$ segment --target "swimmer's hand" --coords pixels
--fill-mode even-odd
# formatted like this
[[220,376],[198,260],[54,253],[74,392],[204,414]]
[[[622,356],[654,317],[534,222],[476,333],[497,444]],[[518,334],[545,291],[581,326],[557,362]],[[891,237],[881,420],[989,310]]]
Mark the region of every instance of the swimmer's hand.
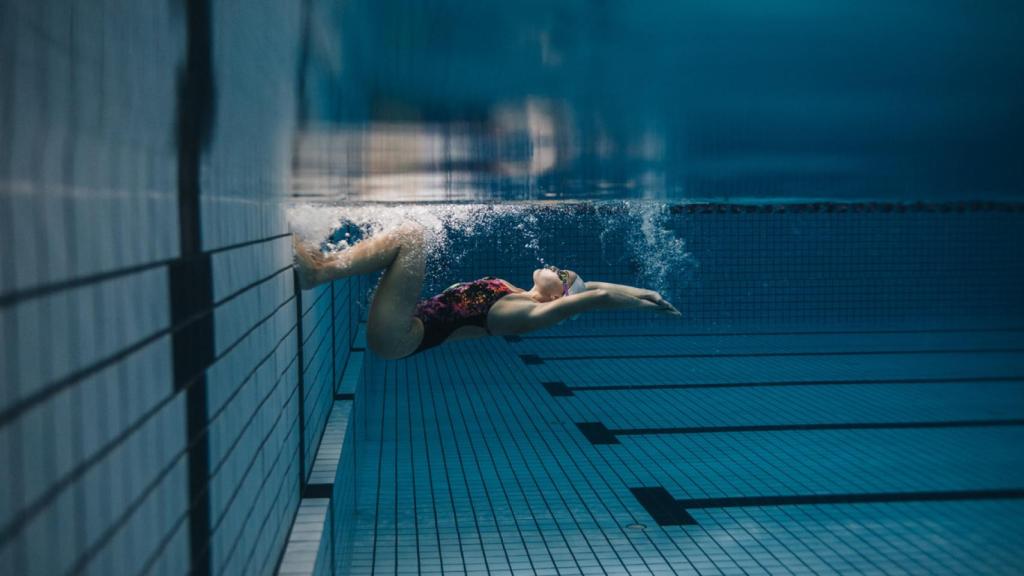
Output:
[[606,291],[605,296],[610,308],[629,309],[627,308],[642,309],[647,309],[655,312],[672,316],[681,316],[681,313],[665,300],[657,292],[646,290],[638,290],[635,295],[625,293],[616,291]]
[[673,316],[681,316],[680,312],[663,298],[659,293],[655,291],[631,286],[597,281],[587,281],[586,286],[589,291],[598,289],[617,294],[623,294],[634,299],[644,300],[646,302],[629,305],[624,302],[613,304],[613,307],[622,308],[650,308],[657,312]]
[[313,287],[322,282],[321,273],[322,268],[326,259],[322,253],[317,249],[300,240],[297,236],[293,235],[294,265],[298,273],[300,288],[305,290]]
[[656,307],[655,311],[669,315],[676,316],[682,316],[680,312],[670,303],[662,297],[662,295],[655,291],[643,289],[639,289],[635,295],[638,298],[653,303]]

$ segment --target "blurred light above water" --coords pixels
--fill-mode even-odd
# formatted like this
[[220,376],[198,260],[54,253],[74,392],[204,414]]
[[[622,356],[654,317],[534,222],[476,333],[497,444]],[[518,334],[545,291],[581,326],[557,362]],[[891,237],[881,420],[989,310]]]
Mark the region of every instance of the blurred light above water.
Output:
[[1003,199],[1020,196],[1024,179],[1018,135],[1023,132],[1024,53],[1017,32],[1024,15],[1023,4],[992,0],[968,4],[953,0],[893,4],[885,2],[756,2],[751,0],[634,3],[610,0],[518,3],[397,0],[352,0],[328,20],[338,29],[315,46],[307,74],[308,130],[300,139],[299,193],[338,201],[361,199],[444,201],[603,198],[703,199],[772,198],[881,199]]

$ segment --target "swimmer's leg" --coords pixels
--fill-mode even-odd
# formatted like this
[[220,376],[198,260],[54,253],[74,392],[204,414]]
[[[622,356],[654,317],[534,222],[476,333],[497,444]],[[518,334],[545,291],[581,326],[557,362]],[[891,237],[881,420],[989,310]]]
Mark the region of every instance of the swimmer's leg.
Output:
[[403,244],[423,244],[423,228],[415,223],[409,222],[393,230],[387,231],[361,241],[343,251],[325,255],[320,250],[305,243],[293,236],[294,255],[302,289],[308,289],[324,283],[349,276],[367,274],[386,268],[395,260]]
[[397,359],[413,353],[422,341],[424,334],[424,327],[420,319],[413,315],[420,295],[425,273],[426,247],[423,236],[423,229],[417,226],[405,229],[401,236],[399,249],[392,263],[388,266],[375,290],[368,317],[367,330],[367,344],[377,355],[387,359]]
[[413,313],[420,294],[425,272],[426,248],[423,228],[416,223],[408,223],[396,229],[365,240],[338,254],[323,256],[316,250],[296,243],[296,255],[301,283],[304,289],[342,277],[369,273],[386,268],[375,292],[369,313],[367,329],[367,344],[376,354],[387,359],[401,358],[414,352],[423,338],[423,324]]

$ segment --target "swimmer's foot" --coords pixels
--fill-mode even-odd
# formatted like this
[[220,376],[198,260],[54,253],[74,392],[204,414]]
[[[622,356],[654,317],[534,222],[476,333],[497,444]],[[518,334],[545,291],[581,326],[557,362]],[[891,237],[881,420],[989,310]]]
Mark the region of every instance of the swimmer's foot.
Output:
[[314,287],[323,281],[323,269],[326,259],[322,253],[318,250],[301,241],[298,237],[293,235],[294,262],[299,280],[299,285],[302,290],[307,290]]

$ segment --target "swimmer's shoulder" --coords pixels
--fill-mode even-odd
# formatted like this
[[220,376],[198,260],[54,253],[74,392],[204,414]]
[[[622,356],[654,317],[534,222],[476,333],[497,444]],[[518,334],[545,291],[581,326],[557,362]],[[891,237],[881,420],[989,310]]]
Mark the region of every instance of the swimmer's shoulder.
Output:
[[487,314],[487,325],[493,335],[500,335],[517,334],[528,330],[528,319],[531,311],[538,303],[525,294],[526,290],[521,292],[506,294],[493,303]]
[[504,279],[495,277],[489,277],[501,282],[513,291],[510,295],[521,294],[525,294],[527,291],[524,289],[518,287]]

